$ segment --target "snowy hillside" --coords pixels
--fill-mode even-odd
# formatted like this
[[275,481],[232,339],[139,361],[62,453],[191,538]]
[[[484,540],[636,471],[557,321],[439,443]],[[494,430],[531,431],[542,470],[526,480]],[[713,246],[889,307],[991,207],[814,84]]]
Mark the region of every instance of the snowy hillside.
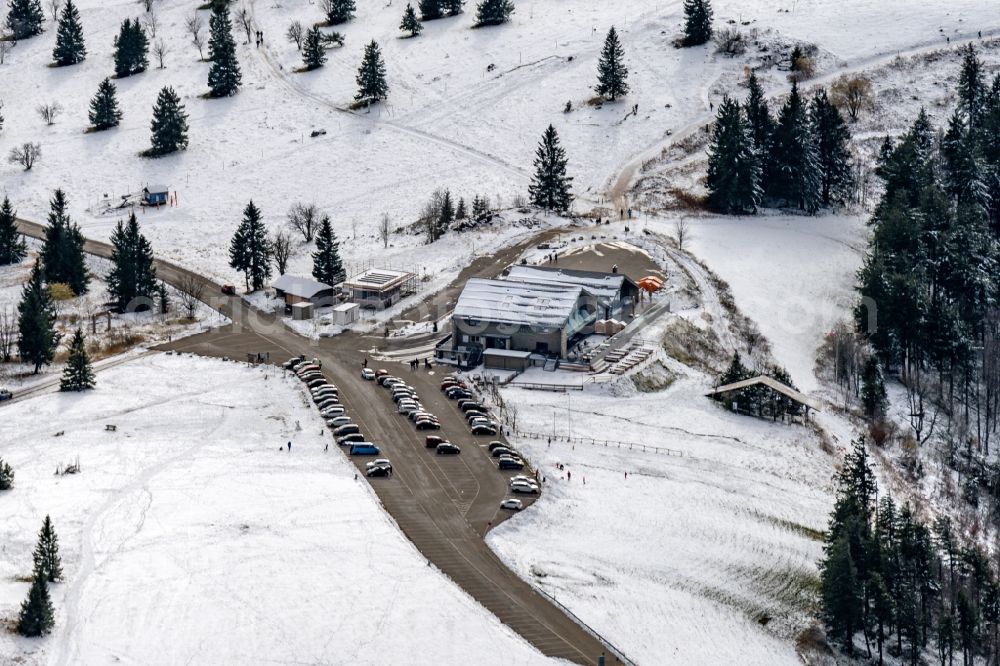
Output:
[[[27,591],[35,540],[45,514],[52,517],[60,542],[66,581],[50,587],[57,618],[53,635],[41,642],[0,631],[0,662],[28,664],[89,664],[117,662],[142,664],[312,662],[342,659],[357,664],[409,663],[414,653],[439,663],[460,663],[471,653],[480,664],[539,664],[547,661],[433,569],[401,534],[339,451],[325,451],[320,420],[296,380],[219,361],[155,355],[100,373],[98,389],[88,395],[44,395],[6,413],[0,432],[0,455],[16,469],[16,488],[0,496],[0,617],[13,617]],[[79,460],[81,474],[54,477],[53,470]],[[287,440],[294,442],[291,453],[278,451]]]

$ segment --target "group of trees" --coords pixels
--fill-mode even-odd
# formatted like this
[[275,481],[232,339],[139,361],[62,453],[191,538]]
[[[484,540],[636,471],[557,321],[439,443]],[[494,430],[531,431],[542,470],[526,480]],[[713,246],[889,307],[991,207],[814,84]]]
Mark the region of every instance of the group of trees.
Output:
[[0,491],[9,490],[13,488],[15,475],[13,470],[10,465],[1,458],[0,459]]
[[142,234],[135,213],[131,212],[126,223],[118,222],[111,236],[112,253],[111,258],[112,267],[107,277],[107,288],[109,297],[120,312],[131,312],[149,309],[159,290],[157,285],[152,248],[149,242]]
[[[419,0],[419,8],[421,16],[421,20],[426,21],[438,19],[448,16],[454,16],[462,13],[463,4],[463,0]],[[408,5],[407,14],[413,8]]]
[[[476,194],[469,206],[464,197],[458,197],[457,202],[449,189],[437,189],[423,208],[418,221],[419,227],[425,231],[427,242],[432,243],[444,236],[454,225],[470,219],[477,222],[488,218],[493,211],[487,197]],[[384,239],[387,243],[387,234]]]
[[748,83],[749,95],[744,105],[726,96],[720,104],[710,146],[707,180],[710,204],[717,210],[728,213],[753,214],[764,202],[795,207],[813,214],[821,207],[844,201],[849,194],[852,182],[849,147],[850,132],[844,119],[822,89],[807,103],[793,81],[791,92],[775,119],[771,116],[765,97],[755,75],[751,73]]
[[[958,105],[943,135],[938,134],[922,110],[906,134],[895,141],[885,138],[874,170],[885,186],[871,219],[872,237],[856,286],[862,299],[855,312],[856,325],[885,368],[899,372],[911,402],[911,423],[922,440],[932,435],[936,414],[955,419],[955,426],[987,452],[1000,412],[1000,276],[1000,75],[987,85],[976,53],[970,48],[965,54],[957,95]],[[935,400],[937,409],[925,408],[924,398]],[[967,414],[969,423],[959,422]]]
[[54,625],[54,612],[48,588],[49,583],[60,581],[63,576],[58,547],[58,539],[49,516],[46,515],[33,556],[32,582],[27,598],[22,604],[18,618],[17,627],[18,632],[25,636],[36,637],[49,633]]
[[[735,404],[736,411],[761,417],[769,417],[775,420],[788,416],[794,416],[801,413],[801,406],[789,398],[761,385],[755,385],[735,392],[726,398],[730,405]],[[761,374],[770,377],[791,388],[796,389],[789,374],[780,366],[772,365],[759,371],[752,371],[744,365],[740,354],[736,351],[728,368],[718,380],[718,385],[723,386],[746,380]]]
[[824,622],[831,636],[844,646],[848,655],[855,655],[859,633],[869,659],[876,653],[879,664],[887,651],[916,666],[930,649],[943,664],[953,663],[959,654],[963,664],[994,663],[1000,653],[1000,587],[988,556],[978,546],[962,547],[958,533],[947,518],[939,518],[932,526],[922,522],[908,504],[899,508],[889,495],[877,500],[877,485],[863,438],[855,441],[837,477],[836,501],[826,534],[820,586]]

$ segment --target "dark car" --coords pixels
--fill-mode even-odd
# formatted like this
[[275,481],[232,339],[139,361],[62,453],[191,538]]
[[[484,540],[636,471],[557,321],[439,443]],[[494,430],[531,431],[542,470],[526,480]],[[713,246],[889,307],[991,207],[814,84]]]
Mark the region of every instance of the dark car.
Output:
[[438,422],[427,419],[418,420],[415,425],[417,430],[440,430],[442,426]]
[[467,421],[471,423],[475,418],[479,418],[488,419],[488,415],[482,411],[474,410],[468,410],[465,414]]
[[377,383],[381,386],[385,386],[387,380],[394,379],[398,379],[392,375],[384,374],[378,374],[379,370],[376,374],[377,374]]
[[365,441],[364,436],[359,432],[344,435],[336,438],[337,445],[343,446]]
[[425,446],[428,448],[434,448],[442,443],[447,443],[447,441],[444,437],[436,435],[428,435],[425,440]]
[[507,447],[506,443],[499,441],[493,441],[488,444],[488,449],[491,453],[495,448],[502,447]]
[[498,466],[500,470],[522,470],[524,467],[524,463],[519,459],[510,457],[506,457],[498,460]]
[[472,397],[472,393],[463,388],[459,387],[453,387],[448,389],[445,393],[448,398],[453,400],[464,399],[468,399]]
[[391,467],[379,466],[374,466],[366,469],[366,475],[369,477],[390,477],[392,472]]
[[485,424],[476,424],[471,429],[471,434],[477,436],[497,436],[497,430],[494,426]]
[[469,401],[465,402],[460,400],[458,406],[460,410],[464,412],[475,411],[486,412],[487,410],[485,406],[480,403],[476,401]]
[[459,454],[461,450],[458,446],[448,442],[439,444],[436,448],[436,454],[441,455],[448,455]]
[[333,435],[338,438],[345,435],[360,433],[360,429],[358,425],[353,423],[340,426],[334,430]]
[[234,286],[229,284],[221,285],[221,293],[228,295],[235,295],[236,291]]
[[517,453],[509,448],[505,446],[501,446],[490,449],[491,457],[498,458],[503,455],[509,455]]

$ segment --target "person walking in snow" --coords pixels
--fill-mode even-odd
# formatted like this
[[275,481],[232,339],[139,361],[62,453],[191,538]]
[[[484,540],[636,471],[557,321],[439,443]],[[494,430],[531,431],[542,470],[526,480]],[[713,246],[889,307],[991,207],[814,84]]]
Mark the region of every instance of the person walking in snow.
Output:
[[292,443],[289,441],[287,444],[287,449],[290,453],[290,451],[292,447]]

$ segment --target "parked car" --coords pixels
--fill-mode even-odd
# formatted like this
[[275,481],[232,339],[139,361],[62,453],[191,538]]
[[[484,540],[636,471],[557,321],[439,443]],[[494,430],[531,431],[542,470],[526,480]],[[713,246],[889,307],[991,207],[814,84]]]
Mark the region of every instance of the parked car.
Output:
[[347,412],[341,405],[337,405],[322,409],[320,413],[321,417],[328,419],[338,417],[343,415]]
[[320,369],[318,365],[311,363],[303,362],[295,367],[295,371],[297,375],[301,375],[312,371],[319,371]]
[[463,388],[457,387],[452,387],[447,390],[445,394],[450,400],[469,399],[473,398],[471,392]]
[[399,379],[395,377],[387,374],[378,374],[380,371],[376,372],[377,376],[376,382],[381,386],[386,386],[386,382],[391,379],[396,380]]
[[438,419],[432,414],[424,410],[420,410],[409,414],[408,417],[410,420],[415,421],[422,417],[437,421]]
[[337,428],[343,425],[351,424],[351,418],[345,415],[344,415],[331,418],[326,421],[328,427],[333,428]]
[[514,498],[509,498],[504,500],[500,504],[500,508],[513,511],[519,511],[523,509],[523,503],[521,500]]
[[477,436],[497,436],[497,429],[490,425],[477,424],[472,426],[471,430],[471,434]]
[[484,417],[476,417],[470,420],[470,426],[487,426],[496,429],[496,424],[492,421]]
[[321,388],[323,389],[315,390],[312,393],[314,399],[333,397],[335,398],[339,396],[339,391],[334,388]]
[[380,377],[385,376],[389,374],[388,370],[379,368],[381,369],[376,370],[375,373],[377,377]]
[[425,446],[428,448],[434,448],[438,445],[442,443],[447,443],[447,441],[444,437],[436,435],[430,435],[425,438]]
[[377,466],[375,467],[368,467],[365,472],[367,477],[391,477],[392,472],[391,468],[385,467],[381,467]]
[[488,445],[488,449],[491,453],[495,448],[502,447],[507,447],[507,444],[503,442],[495,440],[496,441],[491,441]]
[[420,410],[421,408],[420,404],[412,401],[401,401],[398,408],[398,413],[405,415],[409,415],[411,412]]
[[366,462],[366,469],[370,469],[374,467],[383,467],[392,470],[392,465],[390,460],[386,458],[379,458],[372,461]]
[[320,375],[320,376],[314,379],[310,379],[310,380],[306,382],[307,387],[311,389],[320,387],[321,386],[329,385],[329,381],[321,374],[323,373],[316,373]]
[[221,286],[221,293],[228,295],[235,295],[236,293],[235,286],[230,284],[226,284]]
[[301,358],[297,357],[293,357],[287,361],[283,364],[283,368],[291,370],[294,370],[296,367],[304,362]]
[[425,419],[415,421],[415,426],[417,430],[441,430],[441,425],[436,421]]
[[322,384],[328,381],[320,371],[316,370],[314,371],[310,371],[300,376],[301,380],[308,385],[308,384],[314,380],[322,380]]
[[509,455],[515,452],[513,450],[505,446],[501,446],[490,449],[491,457],[498,458],[504,455]]
[[520,459],[509,456],[503,456],[498,461],[498,468],[501,470],[520,470],[524,469],[524,463]]
[[352,444],[366,441],[364,435],[360,433],[352,433],[335,438],[336,443],[341,446],[352,445]]
[[458,408],[463,412],[475,411],[486,412],[487,408],[477,401],[471,400],[459,400],[458,404]]
[[11,391],[6,389],[0,389],[0,402],[5,401],[12,399],[13,395]]
[[353,423],[349,423],[337,427],[332,434],[336,437],[340,437],[345,435],[352,434],[360,433],[360,429],[358,425]]
[[446,455],[459,454],[461,450],[458,446],[449,442],[439,444],[436,448],[436,454],[441,455]]
[[[509,483],[512,487],[515,484],[525,484],[538,488],[539,484],[533,479],[524,475],[517,475],[516,477],[512,477]],[[514,459],[519,461],[518,459]]]
[[483,412],[476,410],[471,410],[465,413],[466,420],[471,423],[475,419],[480,418],[486,420],[488,420],[487,414]]
[[375,371],[369,368],[362,368],[361,375],[362,379],[370,381],[374,380],[376,376]]
[[319,409],[323,410],[334,407],[341,406],[341,404],[336,397],[330,397],[326,398],[323,398],[317,401],[317,405]]
[[380,451],[379,447],[369,442],[358,442],[351,445],[350,452],[350,456],[361,455],[379,455]]
[[518,481],[511,484],[511,491],[515,493],[535,494],[539,494],[539,488],[534,485],[526,483],[522,481]]

